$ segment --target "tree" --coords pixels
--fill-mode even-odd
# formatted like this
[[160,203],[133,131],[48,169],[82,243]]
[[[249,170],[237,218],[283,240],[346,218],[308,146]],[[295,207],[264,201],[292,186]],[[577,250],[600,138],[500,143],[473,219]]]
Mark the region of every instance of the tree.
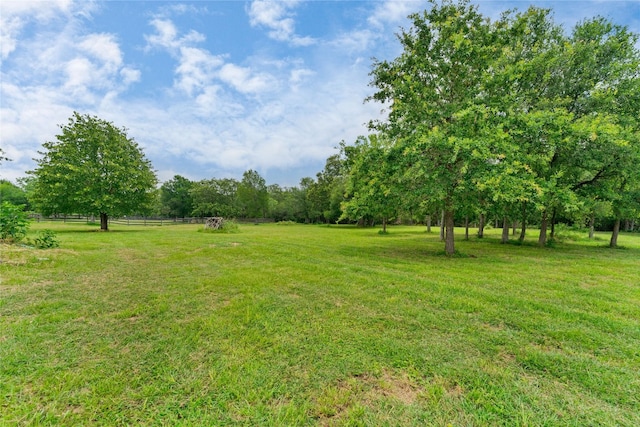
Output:
[[303,191],[297,187],[280,187],[278,184],[268,185],[269,201],[269,216],[276,221],[289,221],[304,222],[306,218],[305,215],[305,199]]
[[[635,46],[637,37],[624,28],[598,17],[579,23],[554,51],[554,56],[544,62],[554,65],[538,75],[551,76],[544,92],[539,94],[535,112],[528,115],[543,119],[529,128],[534,137],[528,151],[546,153],[534,169],[542,190],[539,206],[542,216],[539,244],[543,245],[546,240],[547,222],[553,231],[555,217],[562,213],[572,215],[596,199],[613,201],[621,191],[626,193],[637,176],[633,171],[634,148],[637,144],[637,118],[640,113],[639,69],[640,57]],[[628,182],[621,185],[622,178]],[[543,81],[548,78],[537,78]]]
[[394,157],[397,153],[390,148],[379,136],[374,134],[367,138],[359,137],[354,146],[344,147],[348,173],[345,190],[350,197],[342,203],[342,218],[348,218],[354,220],[362,220],[366,219],[381,220],[384,232],[386,232],[388,220],[396,216],[401,203],[400,194],[395,168],[398,163]]
[[455,252],[453,231],[455,207],[460,204],[459,193],[471,185],[475,167],[483,165],[493,156],[483,145],[487,143],[482,134],[488,120],[488,112],[482,103],[483,84],[494,57],[499,51],[495,45],[496,40],[487,22],[468,1],[455,4],[448,1],[439,4],[433,3],[431,9],[420,14],[411,14],[412,28],[398,35],[404,51],[393,62],[375,61],[370,84],[379,90],[368,99],[391,104],[387,122],[372,122],[372,127],[385,133],[402,147],[405,172],[422,182],[419,191],[443,208],[445,227],[445,253],[450,256]]
[[203,180],[193,183],[190,193],[193,199],[193,210],[192,214],[197,216],[234,217],[240,213],[237,197],[239,182],[233,179],[217,179]]
[[295,192],[294,196],[296,200],[296,206],[299,206],[301,215],[302,222],[307,223],[314,221],[311,202],[309,194],[316,182],[310,177],[303,177],[300,181],[298,189],[300,191]]
[[27,198],[26,193],[24,190],[7,180],[0,180],[0,204],[4,201],[10,202],[15,205],[27,205]]
[[67,125],[61,125],[61,134],[56,136],[56,141],[43,143],[44,152],[39,152],[43,157],[36,160],[38,167],[30,172],[36,179],[34,187],[33,201],[38,210],[45,215],[79,213],[90,215],[100,215],[101,230],[108,231],[108,216],[121,216],[142,212],[152,201],[157,180],[151,164],[135,141],[127,136],[125,128],[118,129],[111,123],[94,116],[84,115],[74,112]]
[[184,218],[191,215],[193,210],[193,198],[190,192],[193,187],[193,182],[179,175],[175,175],[172,179],[163,183],[160,189],[161,212],[165,215]]
[[637,216],[640,204],[640,115],[640,52],[637,48],[638,35],[629,32],[627,28],[615,25],[601,17],[582,22],[575,27],[571,42],[570,58],[574,59],[569,77],[581,82],[570,93],[575,101],[570,104],[577,117],[575,125],[581,149],[575,156],[577,163],[577,178],[573,188],[577,194],[590,200],[594,198],[609,202],[614,219],[614,226],[610,246],[615,249],[621,220]]
[[257,171],[251,169],[243,173],[243,177],[238,187],[237,195],[239,205],[241,209],[241,215],[246,218],[265,218],[269,207],[269,196],[267,188],[266,181],[261,177]]
[[317,180],[309,183],[306,193],[309,214],[312,221],[321,221],[328,223],[337,221],[341,215],[341,205],[344,200],[345,181],[343,159],[338,153],[327,158],[323,171],[316,174]]

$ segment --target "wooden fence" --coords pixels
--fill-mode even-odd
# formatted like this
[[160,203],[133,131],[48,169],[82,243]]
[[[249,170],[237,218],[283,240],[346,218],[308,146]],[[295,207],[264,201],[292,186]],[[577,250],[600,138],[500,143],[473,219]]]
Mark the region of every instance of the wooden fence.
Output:
[[[132,226],[158,226],[169,225],[192,224],[205,224],[207,217],[168,218],[156,217],[130,216],[125,217],[109,218],[109,224],[114,224]],[[38,222],[52,222],[75,223],[84,223],[88,224],[100,222],[100,218],[95,216],[70,215],[45,217],[41,215],[35,214],[30,216],[33,219]],[[242,223],[271,223],[275,221],[270,218],[241,218],[236,220]]]

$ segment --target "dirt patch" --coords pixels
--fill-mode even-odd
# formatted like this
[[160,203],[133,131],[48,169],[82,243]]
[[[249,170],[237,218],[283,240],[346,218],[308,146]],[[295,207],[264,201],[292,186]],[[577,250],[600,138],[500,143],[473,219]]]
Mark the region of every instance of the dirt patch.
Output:
[[401,376],[396,376],[392,375],[388,372],[384,372],[382,376],[378,381],[378,383],[374,389],[377,393],[381,393],[382,395],[390,397],[399,401],[406,405],[412,405],[418,398],[419,394],[419,390],[410,380],[405,374]]
[[386,370],[377,375],[366,374],[353,376],[342,380],[335,384],[326,388],[321,396],[317,397],[313,415],[319,420],[320,425],[326,426],[338,424],[352,412],[364,407],[373,410],[380,407],[381,401],[393,405],[401,405],[408,406],[414,404],[419,400],[422,390],[404,373],[396,373]]

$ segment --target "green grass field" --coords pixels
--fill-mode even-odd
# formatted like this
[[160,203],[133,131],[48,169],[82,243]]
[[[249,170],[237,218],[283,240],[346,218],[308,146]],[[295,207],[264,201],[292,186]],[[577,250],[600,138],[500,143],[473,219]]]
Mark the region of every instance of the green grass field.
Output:
[[484,240],[456,241],[462,257],[445,258],[437,233],[426,234],[423,227],[393,227],[386,236],[373,229],[333,226],[242,225],[236,234],[198,233],[197,226],[141,227],[113,226],[111,233],[96,232],[93,226],[39,223],[30,232],[53,227],[62,246],[48,251],[0,244],[0,425],[279,425],[626,426],[640,426],[640,235],[621,234],[619,250],[606,249],[608,234],[593,242],[575,235],[551,248],[499,244],[499,230],[491,230]]

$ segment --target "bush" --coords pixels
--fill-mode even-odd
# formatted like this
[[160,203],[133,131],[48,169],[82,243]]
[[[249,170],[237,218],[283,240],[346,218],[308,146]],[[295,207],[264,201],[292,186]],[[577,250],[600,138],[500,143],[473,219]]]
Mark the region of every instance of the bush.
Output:
[[553,240],[555,240],[558,242],[570,241],[574,242],[579,241],[588,241],[588,229],[575,226],[571,226],[564,224],[556,224],[555,229],[555,235]]
[[12,243],[21,241],[26,235],[29,224],[27,213],[23,210],[23,206],[18,206],[4,200],[0,206],[0,241],[4,241]]
[[39,231],[38,235],[34,240],[34,246],[38,248],[43,249],[56,248],[60,246],[56,233],[48,229]]

